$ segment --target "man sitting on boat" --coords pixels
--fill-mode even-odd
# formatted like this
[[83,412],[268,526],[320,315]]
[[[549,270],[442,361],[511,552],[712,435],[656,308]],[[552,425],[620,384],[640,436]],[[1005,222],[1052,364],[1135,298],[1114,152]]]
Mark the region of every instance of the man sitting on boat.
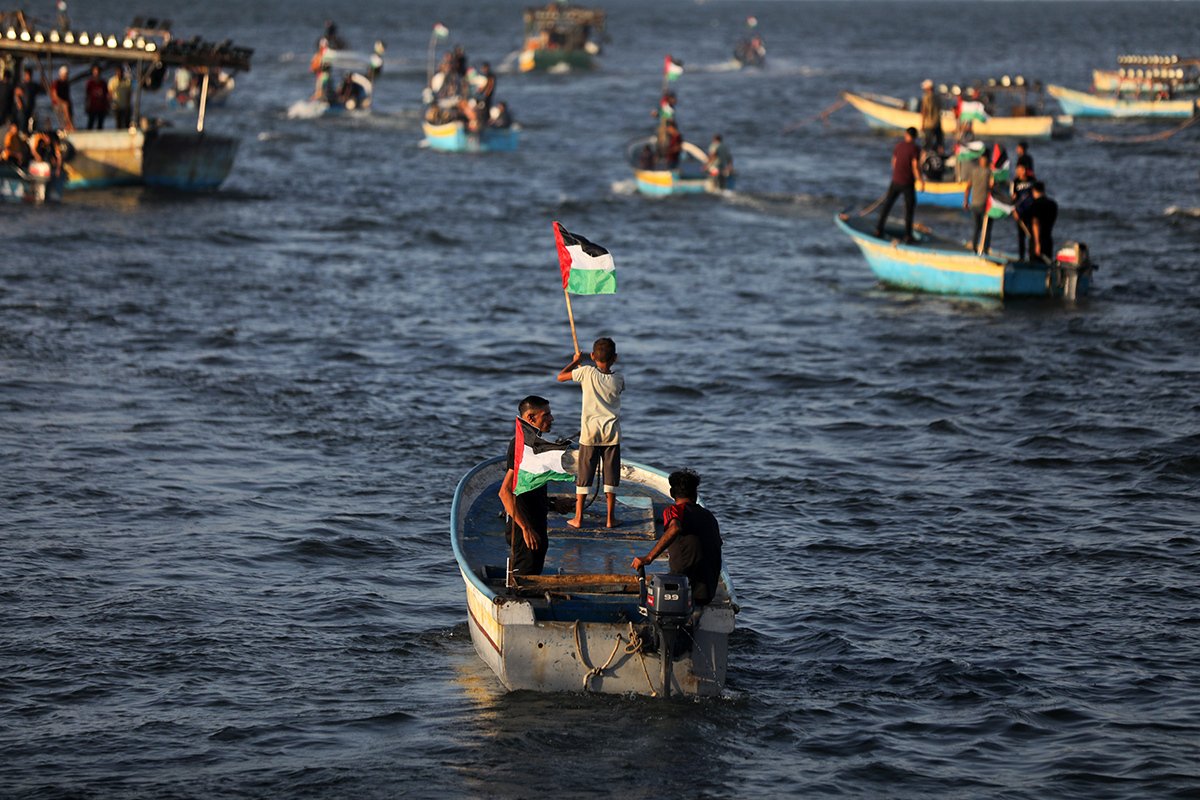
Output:
[[671,574],[684,575],[688,578],[694,606],[698,608],[712,601],[719,583],[722,560],[722,542],[716,517],[697,503],[700,476],[689,468],[669,474],[670,495],[676,500],[675,504],[666,508],[663,514],[664,533],[646,556],[633,558],[631,566],[635,571],[652,563],[664,550],[668,551]]
[[16,120],[10,123],[3,140],[3,148],[0,152],[0,160],[11,164],[22,169],[27,166],[29,159],[29,147]]
[[[515,472],[515,451],[516,441],[515,436],[509,444],[506,456],[506,470],[499,492],[499,498],[511,521],[507,535],[511,550],[510,569],[521,576],[538,575],[542,573],[548,548],[547,517],[551,502],[545,485],[519,494],[514,494]],[[531,395],[524,398],[518,406],[518,416],[543,434],[550,430],[553,420],[549,401],[539,396]],[[554,498],[555,509],[565,514],[574,508],[574,498]]]

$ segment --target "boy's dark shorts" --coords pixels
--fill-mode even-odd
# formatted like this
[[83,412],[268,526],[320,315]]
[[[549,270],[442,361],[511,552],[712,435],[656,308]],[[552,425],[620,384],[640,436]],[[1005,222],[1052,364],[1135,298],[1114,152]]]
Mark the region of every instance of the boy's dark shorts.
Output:
[[621,459],[619,443],[610,445],[580,445],[577,461],[577,471],[576,494],[587,494],[596,468],[597,460],[600,464],[605,493],[613,493],[619,484]]

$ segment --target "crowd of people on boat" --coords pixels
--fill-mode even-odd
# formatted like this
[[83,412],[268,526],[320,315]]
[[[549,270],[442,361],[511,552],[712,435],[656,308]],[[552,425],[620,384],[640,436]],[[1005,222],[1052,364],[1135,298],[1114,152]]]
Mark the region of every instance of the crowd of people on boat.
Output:
[[22,68],[18,79],[13,65],[0,63],[0,125],[15,122],[22,131],[32,134],[37,118],[38,96],[46,95],[50,104],[50,110],[57,121],[55,128],[70,132],[76,129],[75,107],[71,90],[72,84],[85,79],[83,109],[88,130],[103,129],[111,114],[116,128],[128,128],[132,115],[132,84],[127,67],[121,64],[115,65],[106,79],[100,65],[96,64],[72,77],[67,66],[60,66],[53,81],[35,79],[33,69],[27,66]]
[[467,54],[461,44],[444,53],[425,91],[424,97],[426,105],[425,120],[432,124],[446,124],[462,121],[469,133],[480,133],[488,128],[504,129],[513,126],[512,116],[506,104],[496,98],[497,75],[489,62],[482,62],[478,68],[469,66]]
[[364,59],[361,67],[366,72],[348,68],[339,79],[335,77],[333,61],[337,54],[347,48],[346,41],[338,34],[336,23],[327,19],[323,35],[318,39],[315,52],[310,63],[310,70],[315,74],[315,86],[310,101],[322,101],[333,107],[339,107],[348,110],[368,109],[372,101],[374,84],[383,67],[383,56],[386,50],[384,42],[380,40],[375,41],[372,53]]
[[993,226],[988,222],[995,198],[1010,208],[1016,230],[1019,259],[1049,263],[1055,258],[1053,230],[1058,214],[1058,204],[1047,195],[1045,184],[1037,178],[1027,140],[1016,145],[1016,164],[1011,166],[1006,149],[997,142],[990,148],[974,136],[974,120],[987,113],[977,91],[970,94],[955,107],[956,122],[953,145],[948,147],[944,134],[942,105],[931,80],[922,83],[923,94],[919,109],[921,129],[908,128],[893,150],[889,188],[882,199],[874,235],[883,237],[887,218],[897,199],[903,198],[905,207],[903,243],[913,244],[913,218],[917,201],[916,192],[926,184],[951,180],[964,184],[962,206],[972,217],[971,249],[980,253],[989,253]]
[[[684,139],[677,122],[677,97],[672,91],[665,91],[658,106],[651,113],[658,121],[654,143],[647,142],[639,149],[635,157],[635,167],[640,170],[674,170],[679,168],[684,149]],[[721,133],[713,135],[702,166],[704,172],[711,180],[715,188],[726,189],[733,173],[733,156]]]

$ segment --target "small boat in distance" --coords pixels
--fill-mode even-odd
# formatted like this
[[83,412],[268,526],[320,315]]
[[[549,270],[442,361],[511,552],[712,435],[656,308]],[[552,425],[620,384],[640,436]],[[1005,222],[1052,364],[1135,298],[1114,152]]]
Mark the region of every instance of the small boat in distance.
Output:
[[478,133],[468,132],[466,125],[461,119],[439,124],[423,121],[424,144],[431,149],[448,152],[511,152],[518,149],[519,137],[519,126],[511,124],[505,127],[484,126]]
[[1094,265],[1089,261],[1086,245],[1069,242],[1058,250],[1054,264],[1021,261],[995,252],[980,255],[964,244],[920,230],[914,230],[914,242],[908,245],[900,241],[904,231],[889,224],[882,239],[874,234],[874,220],[841,214],[834,218],[837,226],[850,237],[859,248],[872,270],[882,283],[899,288],[940,294],[1000,298],[1023,297],[1047,297],[1073,300],[1089,292]]
[[[985,120],[972,123],[973,132],[977,137],[992,139],[1045,139],[1069,136],[1073,128],[1073,121],[1069,116],[1033,115],[1015,116],[990,116]],[[920,129],[920,113],[911,108],[901,99],[882,95],[846,91],[842,93],[843,99],[862,114],[871,127],[882,130],[899,131],[911,127]],[[953,103],[943,103],[942,128],[946,134],[953,136],[958,126]]]
[[9,162],[0,162],[0,201],[4,202],[36,205],[61,202],[65,178],[61,170],[55,175],[50,164],[44,161],[34,161],[25,170]]
[[600,54],[605,33],[606,13],[602,10],[569,5],[564,2],[550,2],[544,7],[525,8],[524,14],[525,40],[518,57],[518,67],[521,72],[589,70],[595,66],[594,58]]
[[760,68],[765,67],[766,47],[762,37],[757,31],[758,22],[756,17],[751,16],[746,19],[747,30],[735,45],[733,54],[736,62],[742,67],[755,67]]
[[1080,117],[1118,118],[1125,119],[1186,119],[1196,115],[1197,107],[1197,98],[1140,100],[1119,96],[1102,96],[1051,84],[1047,89],[1048,93],[1058,101],[1064,112]]
[[[672,168],[659,165],[649,166],[643,155],[646,147],[654,148],[655,137],[647,137],[631,143],[628,149],[628,158],[633,169],[638,192],[652,196],[664,196],[680,194],[718,193],[723,190],[706,167],[708,156],[704,150],[690,142],[683,142],[680,163]],[[732,174],[726,178],[725,189],[734,189],[737,175]]]
[[[707,605],[691,630],[689,650],[662,645],[653,612],[647,616],[638,577],[627,569],[634,556],[644,555],[661,533],[662,510],[672,503],[666,473],[624,460],[617,500],[621,527],[614,529],[603,528],[604,517],[585,512],[583,528],[573,529],[552,512],[548,521],[550,545],[543,575],[523,577],[508,575],[504,515],[497,491],[505,473],[504,458],[492,458],[474,467],[461,480],[454,494],[450,523],[451,543],[465,588],[468,624],[475,650],[507,689],[558,692],[588,691],[615,694],[713,696],[721,694],[725,686],[728,641],[738,608],[728,575],[723,570],[714,601]],[[552,496],[574,497],[573,481],[549,484]]]
[[1161,92],[1168,92],[1175,97],[1200,92],[1200,58],[1182,58],[1177,55],[1122,55],[1117,58],[1118,68],[1113,70],[1093,69],[1093,91],[1099,94],[1134,94],[1136,99],[1149,99]]
[[385,47],[382,41],[377,41],[371,54],[335,49],[322,45],[313,58],[310,66],[316,77],[316,88],[312,97],[292,103],[286,115],[293,119],[310,119],[323,116],[335,116],[347,114],[362,115],[369,113],[374,99],[373,92],[376,79],[383,67]]

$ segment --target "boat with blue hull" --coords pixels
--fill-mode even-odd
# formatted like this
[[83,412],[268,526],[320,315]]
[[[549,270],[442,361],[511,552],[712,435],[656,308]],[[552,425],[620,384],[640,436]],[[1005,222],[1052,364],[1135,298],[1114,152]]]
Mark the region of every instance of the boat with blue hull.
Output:
[[51,166],[45,162],[34,162],[26,170],[10,163],[0,163],[0,202],[37,205],[62,202],[64,178],[62,171],[54,175]]
[[1196,98],[1142,100],[1113,95],[1099,95],[1050,84],[1047,88],[1048,94],[1056,99],[1065,113],[1078,117],[1088,117],[1134,119],[1185,119],[1195,116],[1198,110]]
[[1089,292],[1094,267],[1087,258],[1087,248],[1082,244],[1069,243],[1061,249],[1053,265],[1024,261],[996,252],[978,254],[964,244],[923,231],[915,231],[913,243],[902,243],[903,230],[889,224],[883,238],[874,234],[875,219],[841,214],[835,218],[836,225],[854,241],[881,282],[894,287],[941,294],[1000,298],[1023,297],[1052,297],[1072,300]]
[[[644,615],[645,602],[638,576],[626,570],[634,557],[646,554],[661,533],[662,510],[671,503],[666,473],[633,462],[622,462],[618,506],[619,528],[604,529],[604,514],[586,512],[582,529],[567,527],[564,518],[551,513],[548,522],[550,546],[542,576],[512,577],[506,567],[509,550],[498,489],[506,471],[503,458],[494,458],[478,464],[462,478],[455,492],[450,521],[452,546],[465,588],[469,630],[477,653],[509,690],[595,692],[620,694],[712,696],[721,694],[725,684],[728,640],[738,608],[729,577],[724,571],[716,596],[690,628],[680,632],[691,648],[662,646],[654,613]],[[550,483],[551,497],[574,498],[574,482]],[[650,575],[650,585],[669,585],[670,577]]]
[[701,148],[691,143],[684,142],[679,164],[673,168],[660,167],[644,168],[639,165],[639,153],[645,145],[653,146],[654,138],[640,139],[630,145],[627,153],[633,168],[637,190],[644,195],[660,197],[681,194],[718,193],[724,189],[735,189],[736,175],[727,175],[723,187],[719,185],[715,176],[711,175],[705,166],[708,156]]
[[424,144],[431,149],[446,152],[511,152],[517,150],[519,141],[519,128],[515,125],[500,128],[486,125],[480,133],[467,132],[465,123],[459,120],[442,124],[423,122]]

